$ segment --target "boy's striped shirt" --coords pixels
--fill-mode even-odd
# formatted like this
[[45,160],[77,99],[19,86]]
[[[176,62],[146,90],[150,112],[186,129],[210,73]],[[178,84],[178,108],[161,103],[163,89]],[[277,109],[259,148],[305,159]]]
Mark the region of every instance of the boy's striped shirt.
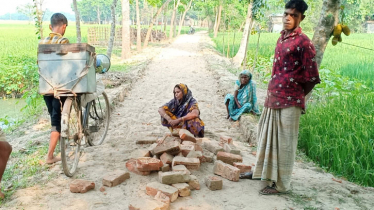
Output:
[[69,42],[69,40],[61,35],[62,34],[51,32],[53,33],[50,33],[48,37],[44,38],[44,39],[39,41],[39,44],[68,44]]

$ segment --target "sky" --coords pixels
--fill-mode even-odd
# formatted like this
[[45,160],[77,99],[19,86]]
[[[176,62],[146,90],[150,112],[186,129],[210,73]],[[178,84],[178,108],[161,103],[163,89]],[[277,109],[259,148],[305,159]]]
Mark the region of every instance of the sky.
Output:
[[[47,9],[52,12],[70,13],[74,13],[72,9],[71,8],[72,0],[44,0],[42,8]],[[2,3],[0,7],[0,15],[3,15],[9,13],[15,13],[17,12],[16,8],[18,7],[16,6],[21,6],[29,3],[33,5],[33,0],[0,0],[3,1],[7,1],[6,3]]]

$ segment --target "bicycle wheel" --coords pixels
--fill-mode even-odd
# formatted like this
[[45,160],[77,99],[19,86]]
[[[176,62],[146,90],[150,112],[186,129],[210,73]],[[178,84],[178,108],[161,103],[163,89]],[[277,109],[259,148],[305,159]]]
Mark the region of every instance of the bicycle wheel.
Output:
[[61,128],[62,128],[61,132],[60,145],[62,164],[65,175],[69,177],[72,177],[76,171],[79,159],[80,153],[80,144],[83,136],[81,130],[80,126],[81,118],[81,111],[79,103],[76,98],[72,97],[68,97],[65,102],[62,113],[61,120]]
[[108,129],[109,125],[110,113],[110,107],[108,98],[106,93],[104,92],[100,95],[94,100],[87,105],[86,110],[85,116],[86,128],[88,128],[89,134],[87,140],[90,146],[101,145],[103,142],[106,136]]

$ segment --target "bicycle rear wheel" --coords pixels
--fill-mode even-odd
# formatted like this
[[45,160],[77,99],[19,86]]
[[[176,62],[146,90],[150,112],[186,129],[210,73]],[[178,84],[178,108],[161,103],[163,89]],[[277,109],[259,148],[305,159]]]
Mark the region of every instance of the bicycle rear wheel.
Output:
[[81,111],[79,103],[76,98],[72,97],[68,97],[65,102],[62,113],[61,120],[61,129],[62,127],[60,142],[61,155],[63,170],[66,176],[72,177],[76,171],[80,155],[80,144],[83,136],[81,130],[80,126],[81,118]]
[[108,98],[106,93],[104,92],[100,95],[94,100],[87,105],[85,117],[86,124],[89,131],[89,135],[87,139],[88,142],[90,146],[101,145],[103,142],[106,136],[108,129],[109,125],[110,113],[110,107]]

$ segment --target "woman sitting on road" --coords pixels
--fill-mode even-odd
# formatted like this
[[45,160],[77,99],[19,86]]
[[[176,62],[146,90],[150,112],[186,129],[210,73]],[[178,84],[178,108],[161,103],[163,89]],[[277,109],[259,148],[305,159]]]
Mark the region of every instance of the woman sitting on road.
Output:
[[254,114],[259,115],[261,114],[258,107],[257,103],[256,90],[256,84],[252,81],[252,77],[251,73],[247,70],[243,70],[239,75],[239,79],[235,83],[235,90],[234,95],[228,93],[225,98],[225,102],[227,110],[227,119],[231,118],[234,121],[238,120],[240,116],[244,113],[248,113],[252,112]]
[[162,125],[168,127],[171,131],[176,128],[181,128],[186,129],[192,133],[196,137],[204,137],[204,125],[203,121],[199,117],[200,113],[197,101],[192,97],[192,93],[186,85],[181,83],[176,85],[175,86],[173,91],[174,95],[174,99],[173,99],[161,107],[160,107],[158,111],[161,117]]

